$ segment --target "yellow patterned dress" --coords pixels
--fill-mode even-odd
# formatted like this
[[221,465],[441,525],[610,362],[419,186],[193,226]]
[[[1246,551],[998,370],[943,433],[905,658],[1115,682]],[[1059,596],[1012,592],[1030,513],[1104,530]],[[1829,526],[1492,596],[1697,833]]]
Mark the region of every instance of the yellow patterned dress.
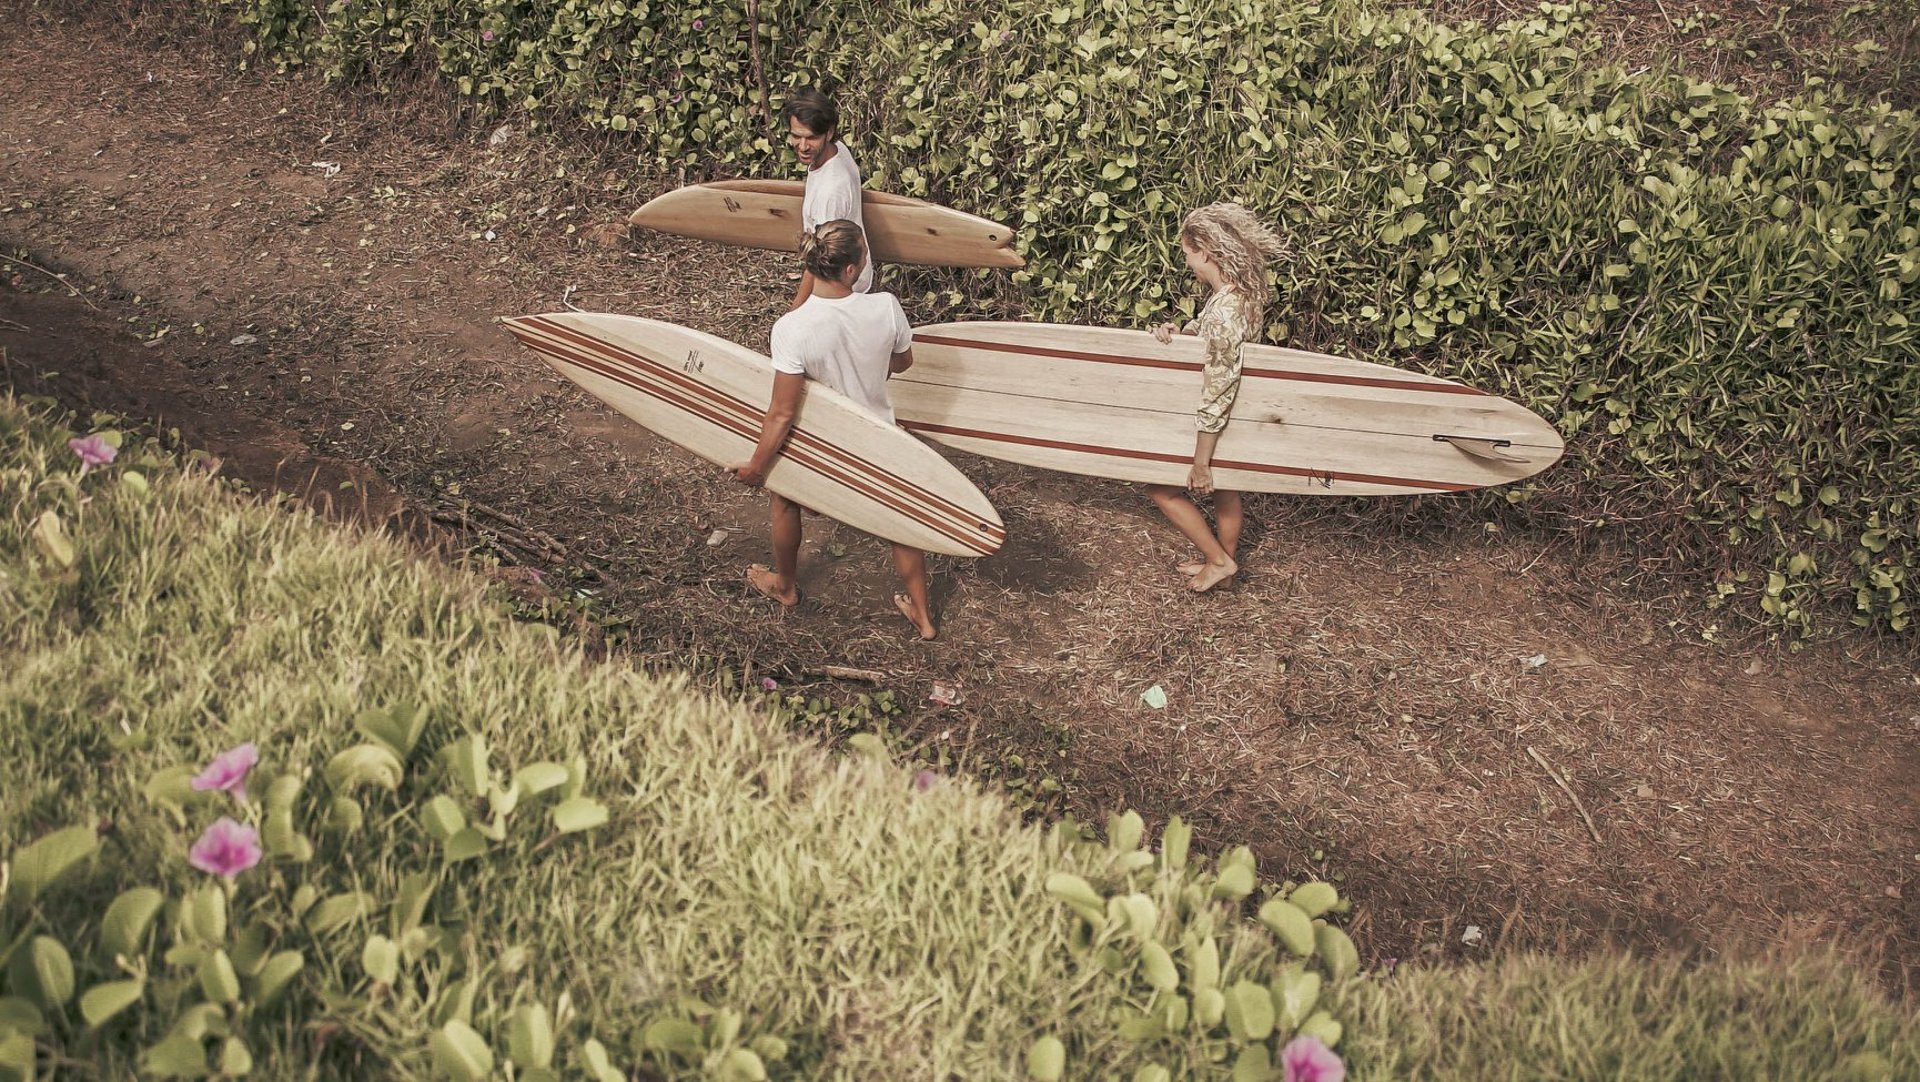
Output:
[[1202,396],[1197,410],[1197,430],[1203,433],[1218,433],[1226,427],[1238,391],[1242,368],[1242,346],[1255,338],[1257,330],[1246,317],[1238,293],[1229,287],[1215,291],[1196,319],[1187,324],[1184,332],[1202,337],[1205,341]]

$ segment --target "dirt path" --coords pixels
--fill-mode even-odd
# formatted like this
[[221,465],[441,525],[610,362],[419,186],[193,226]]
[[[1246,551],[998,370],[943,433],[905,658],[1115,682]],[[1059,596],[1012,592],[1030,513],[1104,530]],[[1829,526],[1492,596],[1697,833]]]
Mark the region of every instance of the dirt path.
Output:
[[[912,642],[889,603],[891,580],[880,544],[811,519],[802,563],[809,604],[783,619],[745,592],[740,569],[766,554],[764,504],[708,468],[650,439],[549,374],[490,321],[497,315],[575,306],[658,316],[761,346],[790,289],[785,262],[607,228],[665,182],[611,170],[563,142],[456,129],[429,95],[386,102],[229,72],[191,48],[155,49],[27,18],[0,41],[0,372],[15,388],[170,423],[257,482],[286,482],[380,517],[404,503],[419,521],[467,522],[465,538],[544,575],[559,595],[590,588],[582,618],[649,661],[740,666],[840,704],[871,688],[807,675],[831,664],[878,670],[906,708],[897,722],[928,756],[1034,788],[1057,779],[1064,807],[1090,817],[1121,805],[1193,819],[1210,842],[1251,842],[1269,874],[1334,874],[1359,900],[1357,939],[1374,958],[1472,955],[1505,944],[1731,947],[1799,930],[1817,939],[1920,945],[1920,687],[1912,657],[1859,641],[1783,652],[1636,560],[1631,537],[1515,536],[1451,503],[1252,500],[1245,581],[1219,596],[1188,597],[1170,567],[1185,554],[1139,490],[963,459],[1002,511],[1014,541],[993,560],[935,562],[944,639]],[[935,681],[962,689],[957,707],[926,702]],[[1164,710],[1140,700],[1156,684],[1169,696]]]

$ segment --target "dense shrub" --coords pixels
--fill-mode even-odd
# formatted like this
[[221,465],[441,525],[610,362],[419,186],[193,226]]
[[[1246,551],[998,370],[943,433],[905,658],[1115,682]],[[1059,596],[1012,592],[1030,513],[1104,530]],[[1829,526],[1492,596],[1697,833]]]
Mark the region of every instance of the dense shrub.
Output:
[[[859,156],[874,186],[941,200],[1018,225],[1030,267],[1014,276],[1032,318],[1131,325],[1191,300],[1176,274],[1172,236],[1182,211],[1215,198],[1237,198],[1287,225],[1298,255],[1281,273],[1273,340],[1423,368],[1498,391],[1549,415],[1570,439],[1569,461],[1536,483],[1497,494],[1546,520],[1621,531],[1651,556],[1712,571],[1718,591],[1800,630],[1841,614],[1861,625],[1906,631],[1920,550],[1919,440],[1920,194],[1914,115],[1811,94],[1771,106],[1665,71],[1630,73],[1597,63],[1581,7],[1552,5],[1496,28],[1438,25],[1419,12],[1300,0],[846,0],[695,4],[583,0],[334,2],[321,23],[289,0],[227,0],[259,28],[258,46],[281,63],[319,63],[330,75],[378,79],[403,66],[437,73],[487,109],[531,110],[550,122],[627,133],[644,164],[690,175],[780,172],[778,137],[758,105],[818,73],[836,80]],[[991,276],[919,274],[926,308],[965,312]]]

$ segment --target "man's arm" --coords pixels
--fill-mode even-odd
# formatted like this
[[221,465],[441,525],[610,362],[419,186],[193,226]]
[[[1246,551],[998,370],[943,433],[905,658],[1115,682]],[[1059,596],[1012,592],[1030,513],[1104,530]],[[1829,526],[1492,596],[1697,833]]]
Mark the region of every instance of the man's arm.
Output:
[[763,419],[759,440],[750,461],[733,469],[737,480],[752,487],[761,486],[790,433],[803,395],[806,378],[803,374],[775,372],[771,400]]

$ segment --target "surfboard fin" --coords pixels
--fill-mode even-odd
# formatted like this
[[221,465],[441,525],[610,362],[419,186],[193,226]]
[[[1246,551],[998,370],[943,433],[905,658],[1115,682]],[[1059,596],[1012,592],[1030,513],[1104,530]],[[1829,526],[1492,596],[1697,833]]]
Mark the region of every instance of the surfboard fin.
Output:
[[1432,437],[1435,442],[1445,442],[1470,456],[1487,460],[1520,463],[1527,462],[1525,458],[1507,453],[1505,449],[1512,446],[1511,440],[1472,437],[1440,434],[1436,434]]

